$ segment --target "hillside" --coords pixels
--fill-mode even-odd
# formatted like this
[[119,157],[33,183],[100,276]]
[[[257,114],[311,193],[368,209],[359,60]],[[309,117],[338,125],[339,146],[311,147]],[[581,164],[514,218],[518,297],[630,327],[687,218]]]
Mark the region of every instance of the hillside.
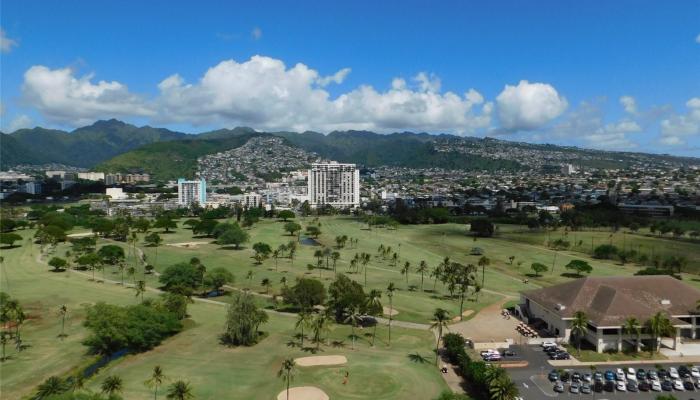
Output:
[[28,148],[18,141],[11,135],[0,133],[0,169],[5,170],[12,166],[23,163],[32,164],[37,163],[40,161]]
[[[12,162],[3,160],[3,167],[19,164],[48,163],[58,163],[80,167],[91,167],[100,162],[150,143],[182,139],[188,138],[186,134],[161,128],[153,128],[148,126],[138,127],[113,119],[106,121],[98,121],[91,125],[76,129],[71,132],[45,129],[39,127],[31,129],[21,129],[7,135],[16,141],[16,145],[9,141],[11,145],[30,150],[30,153],[19,151],[9,157]],[[7,153],[3,145],[3,157]]]

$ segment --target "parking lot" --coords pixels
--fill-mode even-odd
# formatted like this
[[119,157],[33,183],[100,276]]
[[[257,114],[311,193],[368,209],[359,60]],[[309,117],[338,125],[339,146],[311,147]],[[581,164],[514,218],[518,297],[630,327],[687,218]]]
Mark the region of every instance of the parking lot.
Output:
[[[582,397],[601,400],[608,399],[630,399],[652,400],[662,394],[671,394],[680,400],[700,399],[700,388],[692,391],[680,391],[676,390],[657,392],[621,392],[616,390],[611,392],[605,391],[598,393],[584,394],[580,393],[576,394],[568,392],[571,381],[563,383],[564,393],[556,393],[553,389],[555,383],[550,381],[548,375],[552,370],[557,369],[549,364],[547,355],[540,346],[517,345],[511,346],[511,350],[515,351],[518,357],[528,362],[528,367],[522,368],[511,368],[506,370],[517,385],[524,400],[530,400],[552,398],[571,398]],[[621,363],[617,365],[600,365],[596,371],[604,374],[608,370],[615,372],[618,367],[626,371],[629,367],[646,370],[655,369],[653,364],[629,364]],[[571,374],[577,372],[582,375],[594,373],[589,367],[577,367],[575,368],[562,368]],[[680,368],[681,364],[662,364],[667,371],[670,367]]]

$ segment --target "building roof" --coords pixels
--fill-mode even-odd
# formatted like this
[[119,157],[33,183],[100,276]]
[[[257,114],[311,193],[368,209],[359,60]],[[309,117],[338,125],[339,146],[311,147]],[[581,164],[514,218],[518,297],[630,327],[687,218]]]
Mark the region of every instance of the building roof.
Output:
[[[597,326],[621,326],[628,317],[635,317],[643,322],[659,311],[665,312],[670,316],[678,316],[694,314],[700,297],[700,291],[670,276],[655,276],[607,277],[586,277],[546,288],[522,292],[524,296],[563,318],[571,318],[576,311],[584,311],[590,322]],[[687,324],[674,318],[672,324]]]

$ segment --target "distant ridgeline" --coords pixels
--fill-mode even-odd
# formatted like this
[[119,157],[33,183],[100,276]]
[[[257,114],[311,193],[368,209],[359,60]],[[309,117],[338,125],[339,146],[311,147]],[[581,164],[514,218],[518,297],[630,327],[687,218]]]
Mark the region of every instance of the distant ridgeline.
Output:
[[148,172],[155,180],[172,179],[193,175],[197,168],[197,158],[234,149],[245,144],[253,137],[274,135],[285,139],[285,143],[326,159],[355,163],[369,167],[386,166],[495,171],[540,170],[567,163],[581,167],[606,168],[622,168],[637,165],[678,166],[700,165],[700,159],[640,153],[615,152],[479,138],[404,132],[385,135],[363,131],[332,132],[327,135],[314,132],[257,132],[250,128],[223,129],[194,135],[148,126],[138,127],[114,119],[97,123],[68,132],[41,128],[23,129],[0,136],[0,167],[4,170],[19,164],[42,164],[57,163],[109,172]]

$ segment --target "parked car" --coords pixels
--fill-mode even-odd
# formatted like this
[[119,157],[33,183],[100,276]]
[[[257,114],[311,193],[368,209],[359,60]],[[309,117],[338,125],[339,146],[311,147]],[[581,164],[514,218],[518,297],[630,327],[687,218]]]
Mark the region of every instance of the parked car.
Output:
[[638,386],[639,390],[645,392],[649,391],[651,388],[651,384],[645,381],[641,381]]
[[541,344],[541,347],[545,349],[548,348],[553,347],[557,347],[557,345],[555,342],[547,341],[546,341]]
[[603,381],[603,374],[600,372],[595,372],[593,375],[593,380],[597,382],[599,381]]
[[636,375],[636,371],[632,368],[628,368],[628,369],[625,375],[627,380],[635,380],[637,379]]
[[583,394],[591,394],[592,392],[591,385],[587,383],[583,383],[580,388],[580,392]]
[[559,352],[549,357],[553,360],[566,360],[570,359],[570,356],[568,352]]
[[651,382],[651,390],[656,392],[660,392],[662,389],[662,387],[660,382],[661,381],[655,380]]
[[615,374],[613,371],[609,370],[608,370],[606,371],[605,372],[605,380],[608,381],[614,381],[615,379]]
[[669,380],[665,380],[661,382],[661,389],[664,391],[672,391],[673,389],[673,385],[671,381]]
[[511,350],[506,350],[501,354],[505,357],[513,357],[517,356],[516,352],[515,352]]
[[619,381],[624,381],[625,379],[625,374],[623,370],[618,368],[616,372],[616,380]]
[[489,354],[484,356],[484,361],[500,361],[502,357],[500,356],[502,355],[495,353],[497,354]]
[[668,375],[673,379],[677,379],[681,377],[680,376],[677,369],[674,367],[670,367],[668,371]]
[[627,389],[626,385],[624,381],[618,381],[616,386],[616,390],[618,391],[625,392],[627,391]]
[[564,391],[564,386],[562,383],[558,382],[554,384],[553,390],[558,393],[563,393]]
[[593,386],[593,390],[597,393],[601,393],[604,389],[604,385],[602,381],[596,381],[594,385]]
[[684,391],[685,389],[683,383],[680,379],[677,379],[673,380],[673,389],[679,391]]
[[647,373],[647,378],[651,380],[658,380],[659,377],[656,371],[654,370],[649,370]]
[[663,381],[669,377],[668,372],[668,371],[664,369],[660,369],[658,372],[658,378]]
[[581,380],[581,374],[578,372],[574,372],[571,374],[571,378],[572,382],[580,382]]
[[578,394],[580,389],[578,383],[572,383],[569,388],[570,393],[577,394]]
[[687,391],[694,391],[695,389],[693,382],[691,380],[687,380],[683,382],[684,389]]
[[582,379],[584,382],[588,382],[588,383],[592,382],[592,375],[589,373],[585,373],[584,375],[583,373]]
[[548,379],[553,382],[555,382],[559,380],[559,373],[555,370],[551,370],[548,375]]
[[645,370],[640,368],[636,372],[636,376],[639,381],[645,380],[647,375]]
[[638,392],[638,386],[636,382],[637,381],[629,381],[627,384],[627,390],[630,392]]
[[689,378],[691,375],[690,370],[687,366],[683,365],[678,368],[678,372],[681,378]]
[[693,367],[690,369],[691,375],[694,378],[700,378],[700,369],[697,367]]
[[607,381],[604,386],[604,390],[607,392],[613,392],[615,389],[615,383],[612,381]]

